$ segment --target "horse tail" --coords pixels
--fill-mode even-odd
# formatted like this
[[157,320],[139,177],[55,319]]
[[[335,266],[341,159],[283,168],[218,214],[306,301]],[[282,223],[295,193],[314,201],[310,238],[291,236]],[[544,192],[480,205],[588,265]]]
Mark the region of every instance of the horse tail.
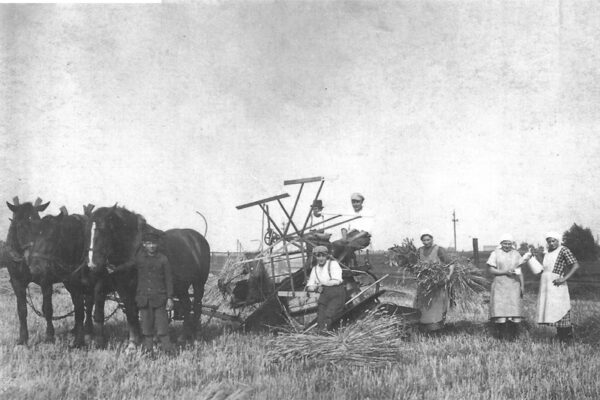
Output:
[[204,222],[205,226],[205,231],[203,235],[206,239],[208,229],[208,225],[207,220],[204,216],[203,214],[198,211],[196,211],[197,214],[201,216]]

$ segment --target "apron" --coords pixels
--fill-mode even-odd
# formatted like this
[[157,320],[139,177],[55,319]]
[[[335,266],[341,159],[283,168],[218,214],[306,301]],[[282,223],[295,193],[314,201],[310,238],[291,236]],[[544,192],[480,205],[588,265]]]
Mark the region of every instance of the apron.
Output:
[[562,276],[552,272],[558,256],[563,246],[559,246],[557,249],[544,255],[543,264],[543,272],[541,276],[538,303],[538,323],[555,323],[563,318],[571,308],[568,287],[566,283],[559,286],[554,286],[553,281]]
[[[505,276],[503,275],[494,277],[491,287],[490,302],[490,318],[507,317],[523,317],[523,311],[520,280],[518,276]],[[500,271],[506,271],[514,269],[520,265],[521,255],[515,250],[511,250],[510,252],[506,252],[500,249],[496,249],[496,268]]]
[[[421,315],[419,323],[423,324],[433,324],[445,321],[446,314],[449,307],[449,297],[446,288],[440,288],[436,294],[434,294],[429,307],[423,306],[420,309]],[[428,262],[435,263],[440,262],[438,255],[438,246],[433,244],[430,255],[425,256],[423,246],[419,250],[419,259],[423,262]],[[417,286],[417,299],[420,297],[419,290]]]

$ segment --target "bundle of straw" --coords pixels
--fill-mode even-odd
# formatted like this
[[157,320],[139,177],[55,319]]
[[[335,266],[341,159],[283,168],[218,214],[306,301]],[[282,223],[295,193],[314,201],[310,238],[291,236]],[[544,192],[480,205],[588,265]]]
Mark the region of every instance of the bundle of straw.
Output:
[[281,334],[275,337],[268,342],[269,351],[266,358],[271,362],[284,363],[296,361],[318,364],[338,364],[345,365],[349,363],[366,364],[379,366],[399,361],[401,345],[407,334],[407,323],[398,317],[382,315],[377,313],[371,313],[365,318],[343,327],[333,332],[328,332],[323,335],[295,333],[290,332]]
[[[401,245],[396,245],[389,249],[392,255],[390,259],[399,267],[403,267],[415,275],[418,288],[417,307],[428,307],[441,290],[447,290],[452,305],[465,310],[472,309],[481,303],[480,294],[488,289],[489,283],[483,272],[472,264],[470,260],[464,257],[456,257],[448,264],[427,262],[421,262],[418,258],[418,252],[411,239],[405,238]],[[454,270],[450,277],[448,277],[452,265]]]
[[412,239],[405,238],[401,245],[395,244],[393,247],[389,248],[389,256],[390,266],[394,267],[405,268],[409,267],[418,261],[418,251],[414,244]]
[[484,271],[478,268],[468,259],[464,257],[459,257],[454,262],[454,270],[447,285],[452,305],[457,305],[463,310],[471,310],[479,308],[482,303],[482,299],[481,294],[489,290],[490,282],[486,277]]

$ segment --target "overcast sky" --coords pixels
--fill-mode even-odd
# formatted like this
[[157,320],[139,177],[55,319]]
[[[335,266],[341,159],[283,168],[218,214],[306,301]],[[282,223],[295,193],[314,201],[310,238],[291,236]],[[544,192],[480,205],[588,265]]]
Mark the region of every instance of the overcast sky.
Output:
[[[321,196],[327,212],[348,211],[352,191],[364,193],[366,210],[376,216],[373,236],[376,249],[385,249],[428,228],[441,246],[452,246],[452,211],[456,208],[458,247],[468,249],[474,236],[483,244],[495,244],[503,233],[512,233],[517,241],[542,242],[545,230],[566,230],[574,221],[600,233],[597,180],[600,163],[600,6],[595,2],[532,1],[517,3],[492,2],[216,2],[193,4],[133,5],[1,5],[0,113],[1,191],[6,202],[17,195],[24,201],[41,197],[52,202],[47,211],[55,215],[61,205],[80,213],[82,204],[111,205],[116,202],[141,214],[157,228],[190,227],[204,233],[204,224],[196,209],[208,218],[208,239],[213,250],[235,250],[238,238],[246,250],[256,249],[262,226],[259,208],[236,210],[237,205],[285,192],[295,195],[298,187],[283,186],[283,180],[324,175],[326,182]],[[307,186],[300,207],[302,222],[317,185]],[[1,207],[0,235],[7,234],[10,211]]]

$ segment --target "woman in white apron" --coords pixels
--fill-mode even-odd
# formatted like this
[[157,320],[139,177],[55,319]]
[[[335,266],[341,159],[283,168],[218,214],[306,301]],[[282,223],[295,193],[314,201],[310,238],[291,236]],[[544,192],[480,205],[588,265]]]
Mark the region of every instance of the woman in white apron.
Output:
[[490,321],[495,324],[498,337],[502,339],[514,340],[518,333],[518,323],[522,322],[523,314],[523,304],[522,300],[524,287],[524,280],[520,265],[524,264],[531,256],[531,254],[522,257],[513,247],[513,239],[511,235],[502,235],[500,242],[500,246],[491,253],[487,263],[490,274],[494,277],[491,287],[491,291],[489,307],[490,315]]
[[[423,304],[421,289],[417,286],[417,293],[415,303],[415,308],[419,308],[421,313],[420,322],[421,327],[426,331],[435,331],[443,328],[450,302],[449,296],[447,291],[444,287],[440,289],[434,294],[429,306]],[[433,243],[433,237],[430,231],[426,230],[422,233],[420,238],[423,244],[418,250],[419,261],[423,262],[438,263],[448,263],[449,261],[443,249]],[[448,269],[448,280],[452,274],[454,266],[452,264]]]
[[[544,255],[542,266],[535,258],[530,259],[529,264],[534,272],[542,272],[541,276],[538,303],[538,311],[537,316],[538,324],[556,326],[558,339],[564,342],[572,341],[573,333],[570,315],[571,307],[567,281],[580,267],[572,252],[566,247],[560,245],[561,235],[556,232],[550,232],[546,235],[547,251]],[[567,274],[568,267],[571,267]]]

